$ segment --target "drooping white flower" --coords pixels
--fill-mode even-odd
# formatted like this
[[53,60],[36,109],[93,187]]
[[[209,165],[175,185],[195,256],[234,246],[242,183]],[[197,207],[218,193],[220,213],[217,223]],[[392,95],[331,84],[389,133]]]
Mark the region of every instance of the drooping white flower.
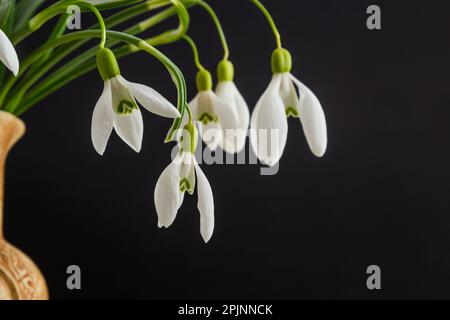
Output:
[[194,119],[198,124],[201,137],[210,150],[216,150],[218,147],[223,145],[223,140],[226,135],[227,130],[235,130],[239,128],[238,116],[234,106],[227,103],[212,91],[212,81],[211,74],[205,70],[201,70],[197,76],[197,86],[199,91],[196,97],[189,103],[189,107],[192,113]]
[[152,88],[144,85],[130,82],[126,80],[121,76],[117,62],[112,52],[108,49],[101,49],[97,57],[99,70],[104,80],[104,89],[102,95],[97,103],[93,113],[91,134],[93,144],[95,149],[100,155],[104,154],[113,127],[121,139],[137,152],[140,152],[143,136],[143,121],[141,112],[136,102],[139,102],[144,108],[153,113],[168,118],[176,118],[180,117],[179,111],[168,101]]
[[178,155],[172,162],[163,172],[159,178],[155,188],[154,197],[155,205],[158,217],[158,226],[168,228],[172,225],[183,202],[185,193],[193,194],[197,185],[198,207],[200,215],[200,232],[205,243],[209,242],[212,236],[214,229],[214,202],[212,190],[208,180],[195,159],[196,136],[197,134],[193,123],[187,125],[183,131],[181,143],[181,149]]
[[19,60],[16,52],[10,40],[2,30],[0,28],[0,61],[16,76],[18,75],[19,69]]
[[325,116],[320,103],[314,93],[290,73],[292,64],[289,53],[283,49],[277,49],[274,54],[273,63],[274,74],[271,83],[259,100],[252,114],[251,123],[251,132],[250,137],[252,148],[262,163],[272,166],[278,163],[284,151],[287,139],[288,129],[288,125],[287,116],[299,117],[309,146],[314,155],[321,158],[325,153],[327,145],[327,129]]
[[228,153],[238,153],[242,151],[245,146],[246,139],[250,121],[250,114],[248,106],[246,102],[233,81],[234,75],[234,68],[231,62],[224,60],[218,65],[218,78],[219,80],[216,89],[216,94],[232,108],[237,116],[237,129],[235,130],[230,129],[225,132],[220,144],[220,147]]

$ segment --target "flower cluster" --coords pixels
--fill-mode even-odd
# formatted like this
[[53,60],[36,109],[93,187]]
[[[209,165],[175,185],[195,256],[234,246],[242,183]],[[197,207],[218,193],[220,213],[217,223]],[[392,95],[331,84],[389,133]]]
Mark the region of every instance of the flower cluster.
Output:
[[[292,57],[288,50],[282,47],[279,33],[267,9],[257,0],[248,0],[257,6],[267,18],[276,36],[277,46],[272,55],[272,80],[256,104],[251,115],[247,103],[234,83],[235,69],[229,58],[229,50],[220,22],[211,7],[204,0],[149,0],[139,6],[138,1],[114,0],[68,0],[57,2],[35,16],[14,35],[17,43],[57,14],[65,15],[68,6],[76,4],[95,14],[99,21],[100,29],[58,36],[65,29],[57,25],[53,34],[54,38],[25,60],[24,67],[29,74],[24,80],[25,84],[16,88],[10,98],[9,91],[16,82],[10,78],[0,96],[0,106],[7,101],[10,106],[3,108],[18,115],[44,97],[79,68],[89,70],[90,60],[84,61],[84,55],[75,59],[68,72],[64,70],[52,77],[27,95],[38,75],[51,69],[54,63],[48,57],[56,47],[75,41],[101,37],[101,43],[95,54],[95,64],[103,80],[103,92],[93,110],[91,133],[93,146],[98,154],[103,155],[113,129],[122,140],[136,152],[140,152],[144,135],[144,127],[140,106],[153,114],[174,119],[167,141],[175,141],[179,149],[177,155],[159,177],[155,188],[154,199],[158,220],[158,226],[167,228],[172,225],[187,193],[193,195],[197,186],[198,206],[200,217],[200,233],[206,243],[210,240],[214,231],[214,200],[211,186],[194,156],[198,143],[198,135],[210,151],[220,149],[230,154],[240,153],[245,147],[249,130],[251,148],[263,164],[273,166],[279,163],[285,149],[288,132],[288,117],[300,119],[309,148],[316,157],[323,157],[327,147],[327,128],[324,112],[318,99],[310,89],[292,75]],[[115,52],[108,48],[107,36],[117,42],[125,42],[126,46],[117,51],[122,55],[142,50],[157,58],[168,69],[178,88],[177,107],[149,86],[128,81],[122,76]],[[201,65],[196,45],[190,37],[186,35],[189,23],[188,9],[197,5],[207,10],[215,23],[224,49],[224,57],[217,66],[218,82],[214,90],[211,72]],[[100,10],[130,5],[136,6],[134,10],[125,10],[109,20],[111,25],[120,23],[135,14],[166,6],[171,7],[157,18],[147,20],[129,29],[129,33],[139,33],[162,17],[177,14],[180,24],[179,28],[144,41],[126,32],[108,31]],[[196,78],[197,95],[188,105],[187,100],[186,85],[181,71],[165,56],[151,45],[174,42],[183,39],[191,45],[198,70]],[[0,29],[0,60],[16,76],[21,76],[25,71],[19,72],[19,61],[13,45],[4,32]],[[60,59],[72,51],[65,47],[55,56]]]

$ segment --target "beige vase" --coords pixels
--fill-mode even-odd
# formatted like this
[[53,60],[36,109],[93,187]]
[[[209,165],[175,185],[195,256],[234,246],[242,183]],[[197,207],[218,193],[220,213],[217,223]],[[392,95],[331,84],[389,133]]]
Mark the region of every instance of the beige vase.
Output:
[[4,190],[4,179],[5,161],[10,150],[13,146],[23,135],[25,131],[25,125],[21,120],[9,113],[0,111],[0,300],[44,300],[48,299],[48,292],[45,280],[40,271],[30,258],[7,242],[4,238],[3,233],[3,212]]

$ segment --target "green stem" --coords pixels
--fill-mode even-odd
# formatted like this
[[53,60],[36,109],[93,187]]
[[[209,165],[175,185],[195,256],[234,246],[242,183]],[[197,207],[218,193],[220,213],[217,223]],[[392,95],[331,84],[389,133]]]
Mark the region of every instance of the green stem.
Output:
[[223,47],[224,53],[223,61],[224,60],[228,60],[229,56],[229,47],[227,42],[226,37],[219,19],[218,18],[215,12],[210,5],[205,2],[201,0],[185,0],[188,4],[190,3],[194,3],[199,5],[203,8],[205,9],[212,19],[214,23],[219,34],[220,40]]
[[187,35],[184,35],[182,38],[189,44],[193,52],[195,64],[199,70],[206,70],[200,62],[200,60],[198,50],[196,45],[192,38]]
[[98,21],[100,26],[100,30],[102,31],[101,41],[99,46],[101,50],[105,47],[106,39],[106,27],[105,22],[101,14],[97,8],[91,4],[84,1],[80,1],[79,4],[92,12],[96,17]]
[[81,4],[84,8],[93,12],[97,15],[101,15],[96,7],[89,3],[85,1],[81,0],[68,0],[58,2],[48,7],[30,19],[28,23],[15,34],[10,40],[16,45],[31,34],[36,31],[44,24],[56,16],[67,12],[67,8],[72,5]]
[[95,6],[100,10],[106,10],[119,8],[128,6],[136,4],[141,2],[144,0],[124,0],[120,1],[117,1],[103,4],[99,4]]
[[[114,31],[107,31],[107,36],[116,40],[125,42],[132,46],[136,47],[150,54],[159,60],[167,69],[173,78],[176,84],[178,92],[178,101],[177,105],[181,115],[181,118],[175,120],[166,139],[166,143],[172,141],[174,134],[180,127],[183,116],[186,110],[187,100],[187,94],[186,85],[183,74],[173,62],[163,54],[145,41],[137,37],[123,33]],[[56,46],[78,39],[100,37],[102,36],[102,30],[88,30],[86,31],[74,32],[62,38],[56,39],[51,43],[47,43],[45,46],[38,49],[43,52]],[[25,63],[32,63],[31,59]]]
[[282,48],[281,39],[281,37],[273,18],[270,13],[262,3],[258,0],[250,0],[251,2],[257,6],[259,10],[263,13],[270,25],[272,29],[276,39],[277,46],[278,48]]
[[[67,64],[63,66],[48,77],[28,94],[23,104],[30,107],[61,87],[71,81],[95,68],[95,59],[91,59],[95,56],[97,50],[94,48],[83,53]],[[160,36],[156,36],[147,40],[151,44],[155,46],[158,45],[174,42],[180,39],[187,31],[189,24],[189,15],[186,9],[182,4],[178,4],[175,8],[171,8],[159,13],[140,24],[143,30],[145,30],[157,24],[170,17],[176,12],[179,17],[179,27],[171,32],[165,32],[166,40]],[[49,70],[52,66],[58,62],[68,53],[64,49],[61,54],[57,53],[45,68],[45,72]],[[91,67],[85,69],[79,67],[89,60]],[[136,28],[132,27],[124,33],[129,33],[136,32]],[[113,40],[108,42],[108,45],[112,45],[117,42]],[[18,109],[22,109],[22,106],[18,106]],[[18,99],[13,96],[12,100]],[[15,78],[11,78],[12,82]],[[19,99],[23,99],[20,95]],[[9,107],[9,103],[5,104]],[[80,42],[84,43],[86,40]],[[121,48],[119,51],[125,49]],[[22,65],[22,72],[24,68]],[[85,72],[80,72],[80,70]]]
[[[39,68],[38,74],[34,74],[28,75],[21,83],[21,87],[28,89],[20,91],[15,90],[12,94],[17,95],[10,99],[14,102],[6,104],[8,109],[14,109],[21,101],[25,92],[49,70],[73,51],[90,39],[84,39],[70,44],[62,48],[45,64]],[[171,3],[165,0],[152,0],[136,6],[140,10],[124,10],[116,14],[105,20],[105,23],[112,27],[138,14],[161,7],[162,6]],[[124,31],[125,33],[136,34],[153,26],[172,16],[175,12],[179,12],[182,8],[170,8]],[[57,72],[65,73],[67,77],[77,71],[78,65],[95,56],[97,49],[92,48],[77,57],[66,65],[61,67]],[[25,71],[30,66],[22,62],[19,77],[10,77],[6,85],[3,89],[0,95],[0,105],[4,105],[5,98],[14,84]],[[180,25],[177,30],[182,33],[186,33],[189,23],[189,16],[187,13],[187,22],[180,18]],[[109,41],[107,45],[112,46],[118,41]],[[186,10],[183,5],[183,9]]]
[[[18,105],[29,88],[45,74],[47,70],[46,68],[40,68],[38,72],[32,73],[24,79],[22,83],[11,93],[14,98],[9,101],[7,110],[10,112],[14,112]],[[82,1],[74,2],[80,5],[93,12],[97,18],[99,22],[102,34],[101,33],[101,37],[100,48],[104,48],[106,40],[106,28],[105,23],[102,16],[96,7],[86,2]],[[5,87],[0,96],[0,105],[2,105],[6,96],[4,94],[8,93],[14,83],[14,77],[13,80],[6,83]],[[54,64],[57,59],[53,59],[50,63],[50,65]],[[27,66],[23,68],[23,72],[29,67]]]

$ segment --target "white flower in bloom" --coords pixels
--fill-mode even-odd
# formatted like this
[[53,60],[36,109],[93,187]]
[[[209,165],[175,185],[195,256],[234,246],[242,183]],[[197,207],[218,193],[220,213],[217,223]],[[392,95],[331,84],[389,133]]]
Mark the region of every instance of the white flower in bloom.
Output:
[[229,153],[239,153],[244,149],[250,121],[250,112],[247,104],[233,81],[220,81],[217,86],[215,93],[229,105],[237,116],[237,130],[225,130],[223,137],[220,142],[220,147],[225,151]]
[[326,151],[327,143],[327,130],[325,116],[323,110],[319,101],[312,91],[304,85],[291,74],[287,72],[285,73],[275,73],[269,86],[258,102],[253,112],[251,120],[251,143],[254,151],[262,163],[272,166],[279,162],[284,150],[286,144],[288,131],[288,125],[287,116],[299,117],[309,146],[314,155],[318,157],[322,157]]
[[142,144],[143,132],[143,121],[141,112],[136,102],[136,100],[146,109],[151,112],[158,115],[169,118],[178,118],[181,116],[178,110],[168,101],[153,89],[145,85],[129,82],[122,77],[116,60],[111,50],[107,49],[100,49],[97,55],[97,62],[100,73],[104,81],[104,90],[93,112],[91,133],[93,145],[95,149],[100,155],[104,154],[111,133],[114,128],[120,138],[130,146],[135,152],[140,152]]
[[[202,237],[206,243],[211,239],[214,229],[214,202],[212,190],[208,180],[198,164],[194,155],[196,143],[196,138],[192,143],[188,130],[184,130],[181,143],[182,147],[181,151],[168,167],[165,169],[159,178],[155,189],[154,196],[155,205],[158,217],[158,226],[168,228],[172,225],[183,202],[185,193],[193,194],[197,184],[198,208],[200,215],[200,232]],[[193,129],[189,132],[195,131],[194,125],[190,125]]]
[[92,125],[92,138],[93,144],[96,150],[100,155],[104,154],[113,127],[121,139],[137,152],[141,149],[143,134],[143,121],[141,112],[137,105],[136,100],[147,110],[158,115],[169,118],[176,118],[180,117],[179,111],[169,102],[157,92],[153,89],[147,86],[127,81],[120,75],[104,82],[104,90],[93,112]]
[[17,54],[11,42],[4,32],[0,29],[0,61],[16,76],[18,75],[19,69],[19,62]]
[[220,98],[211,90],[205,90],[199,92],[197,96],[190,102],[189,107],[192,113],[194,120],[198,122],[200,134],[203,140],[210,150],[214,151],[218,147],[223,145],[223,141],[227,131],[238,129],[238,117],[233,107]]

